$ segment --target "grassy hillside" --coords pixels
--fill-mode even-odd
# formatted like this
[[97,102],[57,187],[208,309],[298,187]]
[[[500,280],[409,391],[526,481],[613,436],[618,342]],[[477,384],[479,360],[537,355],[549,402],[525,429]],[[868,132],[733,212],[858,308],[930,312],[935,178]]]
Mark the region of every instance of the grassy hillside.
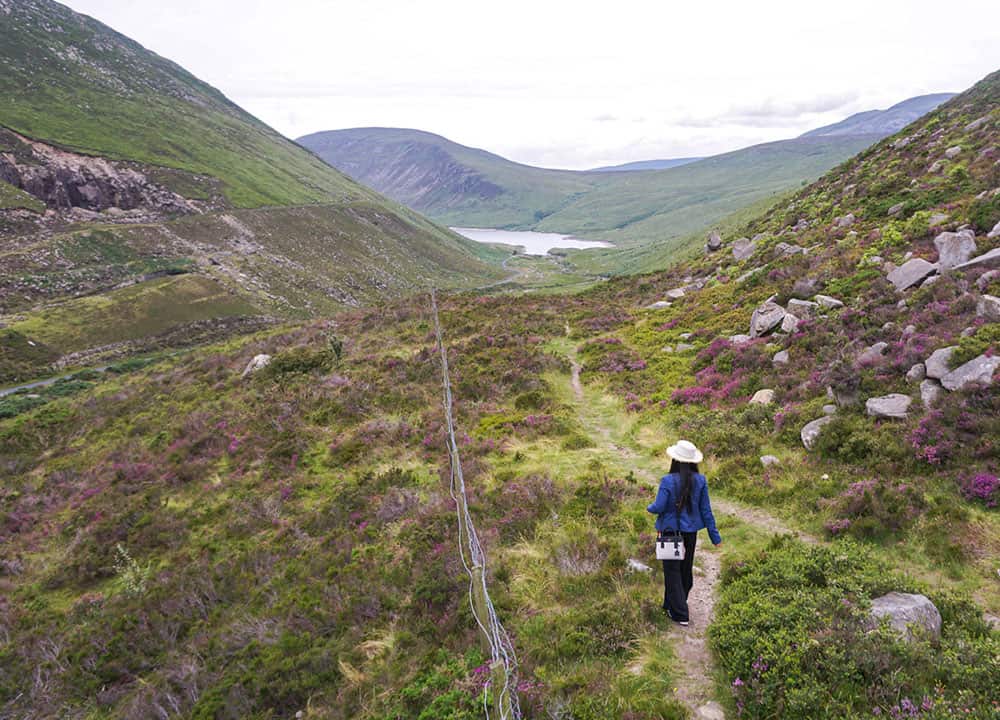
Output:
[[[143,333],[177,332],[183,322],[220,321],[220,330],[232,328],[232,313],[301,318],[378,300],[430,284],[451,287],[477,286],[502,279],[501,253],[461,237],[358,184],[254,118],[202,81],[102,24],[50,0],[30,0],[2,5],[0,143],[6,157],[0,164],[0,314],[6,324],[16,323],[27,340],[68,351],[139,341]],[[91,310],[100,303],[128,306],[133,290],[115,289],[136,282],[163,295],[155,313],[171,320],[168,327],[145,321],[143,312],[118,312],[107,326]],[[47,372],[50,365],[24,365],[35,353],[27,353],[14,374],[0,372],[0,385]],[[47,324],[57,310],[79,327],[63,339],[64,323]],[[218,289],[197,298],[183,290],[187,283]],[[157,277],[172,271],[193,275],[187,279],[163,282]],[[63,338],[47,345],[51,333]]]
[[[1000,645],[996,568],[1000,558],[1000,377],[987,375],[924,406],[909,369],[941,347],[957,345],[950,367],[1000,351],[997,318],[977,310],[986,295],[1000,296],[1000,281],[983,266],[953,271],[923,286],[898,292],[872,257],[899,265],[909,253],[936,261],[938,233],[970,224],[977,257],[999,246],[987,233],[1000,219],[995,149],[1000,131],[1000,73],[725,236],[725,247],[659,273],[611,280],[583,294],[550,296],[446,295],[441,302],[471,509],[487,552],[489,589],[521,662],[519,693],[525,717],[630,720],[689,717],[712,698],[732,717],[789,717],[824,720],[882,717],[994,718]],[[0,585],[0,711],[12,718],[281,717],[387,719],[480,717],[486,665],[469,607],[449,490],[437,356],[427,297],[416,296],[302,325],[282,327],[108,375],[78,377],[30,399],[25,392],[0,401]],[[670,628],[660,612],[661,580],[628,560],[652,561],[652,519],[644,510],[666,465],[664,449],[682,435],[701,445],[724,545],[697,548],[696,588],[702,594],[689,628]],[[867,624],[871,600],[888,591],[923,592],[941,612],[941,637],[905,640],[887,627]],[[814,297],[820,292],[842,301],[801,313],[797,327],[742,340],[760,303]],[[912,399],[905,417],[875,418],[865,403],[892,391]],[[740,236],[757,237],[755,251],[736,263],[729,244]],[[800,435],[807,422],[829,417],[809,450]],[[246,363],[261,352],[274,356],[268,367],[243,379]],[[749,402],[763,388],[774,391],[772,403]],[[646,307],[681,287],[668,307]]]
[[247,207],[366,198],[371,195],[231,102],[219,92],[170,61],[160,57],[100,23],[50,0],[26,0],[5,6],[0,61],[4,68],[0,85],[5,101],[0,113],[0,124],[27,136],[90,154],[167,166],[215,176],[223,182],[225,194],[235,206]]

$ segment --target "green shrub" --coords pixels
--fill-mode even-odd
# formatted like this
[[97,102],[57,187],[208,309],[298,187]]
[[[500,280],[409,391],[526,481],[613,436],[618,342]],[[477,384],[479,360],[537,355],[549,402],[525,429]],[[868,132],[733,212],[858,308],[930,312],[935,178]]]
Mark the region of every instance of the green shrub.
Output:
[[932,597],[946,618],[940,643],[917,641],[908,645],[884,626],[869,628],[866,610],[871,599],[890,591],[927,592],[890,573],[861,546],[848,540],[829,546],[808,546],[789,537],[776,538],[766,549],[724,568],[722,590],[709,636],[730,684],[739,718],[795,718],[799,720],[840,720],[845,718],[904,717],[908,706],[928,708],[919,717],[947,718],[959,715],[984,720],[995,715],[995,672],[1000,642],[997,634],[988,631],[973,604],[947,595]]

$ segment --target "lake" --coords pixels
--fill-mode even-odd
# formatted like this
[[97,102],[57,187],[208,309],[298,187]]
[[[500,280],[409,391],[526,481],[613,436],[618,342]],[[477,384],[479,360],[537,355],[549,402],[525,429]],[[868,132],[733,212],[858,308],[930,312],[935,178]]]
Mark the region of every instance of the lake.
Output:
[[452,227],[451,229],[467,238],[484,243],[498,243],[522,247],[525,254],[536,255],[545,255],[553,248],[572,249],[606,248],[614,246],[605,242],[580,240],[568,235],[553,233],[545,233],[526,231],[513,231],[483,228],[472,228]]

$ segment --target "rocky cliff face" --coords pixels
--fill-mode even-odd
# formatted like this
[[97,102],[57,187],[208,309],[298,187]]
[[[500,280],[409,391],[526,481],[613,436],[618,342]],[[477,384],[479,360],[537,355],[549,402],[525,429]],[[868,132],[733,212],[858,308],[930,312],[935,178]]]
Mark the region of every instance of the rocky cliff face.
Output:
[[160,216],[173,216],[193,213],[198,210],[191,201],[152,180],[138,165],[117,162],[66,151],[47,144],[27,139],[15,133],[4,131],[0,137],[0,142],[11,148],[0,153],[0,179],[28,193],[56,211],[77,208],[97,212],[115,209],[124,211],[141,210],[150,211]]

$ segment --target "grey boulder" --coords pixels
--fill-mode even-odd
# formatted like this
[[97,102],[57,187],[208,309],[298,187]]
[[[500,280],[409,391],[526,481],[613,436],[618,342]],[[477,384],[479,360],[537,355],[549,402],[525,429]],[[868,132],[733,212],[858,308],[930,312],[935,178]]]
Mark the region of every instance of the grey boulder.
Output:
[[913,258],[893,270],[888,274],[887,278],[895,287],[897,291],[902,291],[920,283],[926,278],[937,271],[937,266],[921,258]]
[[962,270],[971,268],[982,267],[1000,267],[1000,248],[995,248],[983,254],[958,265],[954,269]]
[[825,309],[835,309],[844,307],[844,303],[838,299],[827,295],[817,294],[814,298],[816,304]]
[[895,592],[891,592],[871,601],[870,620],[873,625],[877,625],[883,618],[887,618],[890,627],[908,641],[912,641],[923,635],[936,639],[941,635],[942,617],[935,605],[925,595]]
[[1000,366],[1000,356],[992,356],[980,355],[957,368],[940,379],[942,384],[949,391],[961,390],[972,384],[992,384],[994,375]]
[[260,370],[269,365],[272,359],[272,356],[265,354],[258,354],[251,359],[241,375],[242,379]]
[[776,365],[783,365],[788,364],[789,360],[790,360],[788,350],[783,350],[778,352],[774,355],[772,359],[772,363]]
[[993,238],[1000,237],[1000,221],[998,221],[994,227],[987,234],[987,238]]
[[1000,322],[1000,298],[990,295],[983,295],[977,303],[977,315],[981,316],[993,322]]
[[779,305],[770,301],[764,303],[756,308],[752,314],[749,333],[752,338],[760,337],[779,327],[787,312]]
[[909,396],[897,393],[893,393],[888,395],[868,399],[866,403],[866,411],[869,416],[884,418],[895,418],[899,419],[906,418],[911,404],[912,400]]
[[926,367],[924,363],[915,363],[906,374],[906,379],[911,382],[918,382],[924,380],[926,376]]
[[816,302],[792,298],[788,302],[786,308],[788,313],[792,314],[798,318],[812,318],[818,306]]
[[938,267],[942,272],[956,267],[968,261],[976,251],[976,245],[974,233],[968,229],[958,232],[943,232],[936,236],[934,243],[938,251]]
[[761,389],[756,392],[750,400],[750,404],[754,404],[769,405],[773,403],[774,399],[774,389]]
[[732,253],[735,261],[740,262],[750,258],[754,253],[757,245],[751,240],[745,237],[743,237],[736,240],[732,245]]
[[782,332],[789,333],[793,333],[798,327],[800,320],[795,316],[787,312],[782,321],[780,328]]
[[780,459],[773,455],[765,455],[760,457],[760,461],[763,466],[768,467],[772,465],[780,464]]
[[876,343],[862,351],[857,357],[857,363],[864,365],[871,365],[879,361],[883,356],[888,346],[887,342],[882,341]]
[[719,251],[723,244],[722,239],[719,233],[713,230],[709,233],[706,245],[706,251],[711,252]]
[[944,393],[944,389],[937,380],[931,379],[924,379],[920,385],[920,391],[921,401],[925,409],[929,409],[936,405],[939,400]]
[[801,439],[804,446],[807,450],[813,449],[819,437],[824,426],[832,422],[834,418],[831,416],[824,416],[808,423],[801,429],[800,434]]
[[926,377],[934,379],[941,379],[951,371],[950,366],[951,358],[953,354],[958,348],[958,346],[949,346],[935,351],[925,360],[925,369]]

